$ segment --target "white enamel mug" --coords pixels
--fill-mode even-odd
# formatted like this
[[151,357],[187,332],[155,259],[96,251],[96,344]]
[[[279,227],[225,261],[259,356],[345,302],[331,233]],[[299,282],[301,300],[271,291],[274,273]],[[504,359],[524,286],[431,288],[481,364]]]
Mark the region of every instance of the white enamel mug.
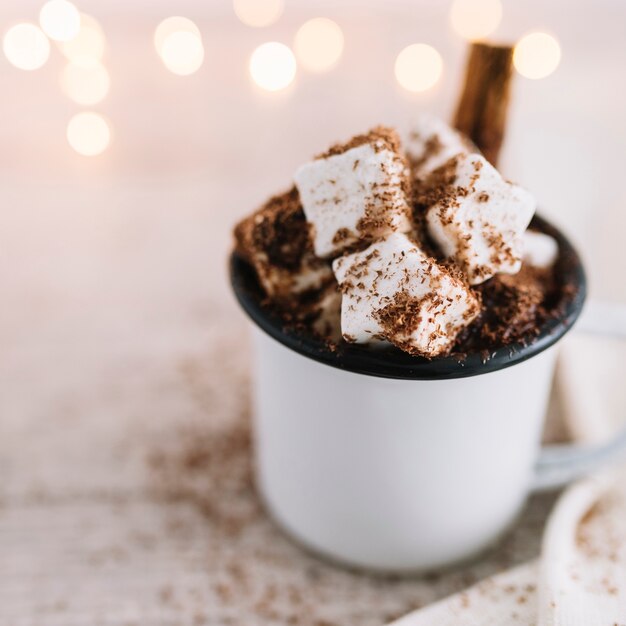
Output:
[[578,317],[585,297],[585,278],[576,253],[560,232],[549,230],[558,238],[567,281],[575,288],[563,305],[563,317],[546,324],[533,344],[503,347],[490,355],[472,354],[461,360],[451,357],[429,361],[401,353],[351,345],[333,353],[316,341],[285,330],[260,306],[253,273],[235,254],[231,263],[231,277],[237,299],[254,322],[255,368],[253,415],[257,485],[271,515],[296,540],[319,554],[351,566],[389,572],[416,572],[444,566],[469,558],[491,545],[511,526],[532,489],[560,486],[610,458],[625,438],[592,451],[563,446],[540,449],[540,441],[556,356],[556,344]]

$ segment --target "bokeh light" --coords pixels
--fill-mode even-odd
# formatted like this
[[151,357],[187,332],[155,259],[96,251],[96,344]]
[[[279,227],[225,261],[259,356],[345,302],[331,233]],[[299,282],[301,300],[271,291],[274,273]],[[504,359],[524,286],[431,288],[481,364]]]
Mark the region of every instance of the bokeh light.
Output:
[[3,50],[6,57],[11,64],[20,69],[29,71],[37,69],[44,65],[49,58],[50,50],[50,44],[48,39],[39,27],[31,23],[20,23],[10,28],[5,34],[3,40]]
[[478,40],[486,37],[494,32],[500,24],[502,17],[502,6],[499,0],[455,0],[452,5],[450,14],[450,18],[453,29],[460,35],[466,39],[471,40]]
[[98,21],[94,18],[85,14],[80,14],[80,29],[77,36],[70,40],[61,43],[61,50],[65,57],[74,63],[87,66],[92,65],[102,60],[106,46],[106,42],[103,30]]
[[101,115],[91,112],[81,112],[72,117],[67,126],[67,139],[71,147],[78,153],[85,156],[95,156],[102,153],[108,146],[110,142],[110,129],[108,123]]
[[299,61],[305,69],[315,72],[326,71],[335,65],[343,53],[344,39],[343,32],[337,23],[327,18],[314,18],[304,23],[296,33],[294,44],[294,50]]
[[263,27],[268,26],[277,21],[283,13],[284,7],[284,0],[233,0],[233,6],[235,13],[242,23],[252,27]]
[[68,41],[76,37],[80,31],[81,21],[80,14],[76,6],[67,0],[50,0],[43,5],[39,15],[39,22],[42,29],[47,36],[56,41]]
[[155,31],[154,36],[154,44],[157,52],[161,57],[163,44],[166,38],[170,35],[176,32],[188,32],[196,35],[201,41],[201,34],[199,29],[193,21],[187,18],[179,16],[173,16],[167,18],[160,22]]
[[513,59],[514,65],[517,71],[526,78],[535,79],[539,79],[547,77],[555,71],[560,63],[561,55],[561,50],[558,41],[552,36],[546,33],[536,32],[527,35],[520,40],[515,47]]
[[268,42],[256,48],[250,57],[249,70],[253,81],[261,88],[268,91],[276,91],[284,89],[293,82],[296,72],[296,59],[289,47],[281,43],[275,42]]
[[66,65],[61,74],[60,82],[64,94],[78,104],[85,105],[93,105],[103,100],[109,91],[110,83],[109,75],[105,67],[101,64],[97,62],[92,65],[82,65],[70,62]]
[[420,92],[428,90],[436,84],[442,74],[443,66],[442,58],[438,51],[427,44],[420,43],[410,45],[401,51],[395,61],[395,76],[400,85],[411,92]]
[[164,38],[161,48],[161,58],[165,66],[173,73],[179,75],[188,75],[197,71],[202,65],[204,58],[204,48],[201,40],[195,33],[187,31],[177,31],[170,34]]

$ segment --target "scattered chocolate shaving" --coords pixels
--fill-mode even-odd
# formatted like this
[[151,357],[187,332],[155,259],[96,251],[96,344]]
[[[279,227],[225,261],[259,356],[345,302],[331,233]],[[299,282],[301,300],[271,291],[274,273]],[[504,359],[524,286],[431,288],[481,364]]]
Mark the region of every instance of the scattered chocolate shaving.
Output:
[[484,349],[489,353],[496,348],[518,342],[525,344],[531,342],[545,322],[551,317],[561,313],[557,305],[562,294],[553,269],[541,269],[530,266],[523,266],[519,273],[513,275],[499,274],[472,289],[481,296],[483,304],[482,313],[459,337],[453,351],[468,352]]
[[[438,135],[433,135],[424,143],[424,150],[418,159],[409,157],[409,164],[413,170],[417,170],[427,162],[434,156],[440,153],[443,148],[443,145]],[[410,134],[413,139],[419,138],[419,135],[414,131]]]
[[[520,272],[514,275],[499,274],[481,284],[470,288],[482,306],[482,311],[475,321],[460,333],[450,352],[460,358],[471,352],[483,352],[486,361],[495,349],[515,343],[527,344],[532,342],[541,328],[549,319],[561,316],[565,305],[575,293],[575,288],[559,280],[569,260],[562,256],[553,268],[541,269],[530,266],[523,266]],[[335,299],[333,315],[325,317],[322,325],[318,321],[323,315],[319,304],[322,299],[319,291],[301,299],[298,306],[281,307],[274,301],[266,300],[265,305],[281,317],[287,329],[324,340],[329,350],[336,351],[340,345],[339,322],[339,302]],[[400,295],[379,313],[383,324],[391,324],[388,335],[396,337],[397,326],[408,333],[418,322],[419,303]],[[440,262],[456,278],[466,283],[464,275],[452,261]],[[365,265],[361,269],[355,267],[350,280],[359,280],[359,272],[367,272]],[[415,240],[425,249],[418,232]],[[410,346],[398,345],[402,350],[408,350]]]
[[289,270],[298,270],[301,266],[303,258],[307,253],[312,253],[313,249],[308,226],[299,199],[297,189],[294,187],[287,192],[272,197],[255,213],[238,223],[234,230],[237,251],[248,260],[252,260],[260,252],[266,255],[268,263]]
[[[336,351],[342,343],[340,327],[340,293],[330,269],[330,261],[318,259],[314,256],[310,229],[299,202],[297,190],[293,189],[272,198],[252,216],[239,224],[235,232],[237,252],[252,264],[263,289],[258,296],[268,310],[281,318],[286,329],[321,339],[330,351]],[[561,257],[553,269],[542,270],[527,265],[516,275],[498,274],[472,289],[483,311],[458,337],[450,352],[461,359],[470,352],[480,352],[487,360],[495,349],[511,344],[532,342],[545,322],[562,314],[563,308],[575,293],[576,287],[562,282],[558,277],[566,275],[562,270],[569,260]],[[472,181],[466,189],[455,184],[458,160],[455,156],[423,180],[414,177],[407,187],[414,227],[410,236],[423,251],[458,279],[467,284],[467,279],[462,267],[445,258],[429,236],[425,221],[426,208],[438,204],[441,221],[452,220],[458,199],[474,191]],[[419,303],[399,296],[379,313],[383,325],[389,326],[388,336],[399,336],[398,323],[409,334],[419,319]],[[394,151],[402,159],[399,138],[393,129],[380,126],[345,143],[335,145],[317,158],[328,157],[367,143]],[[376,232],[389,225],[379,209],[373,206],[365,208],[365,217],[357,224],[359,239],[346,248],[343,254],[350,254],[369,245]],[[293,281],[298,272],[321,268],[327,277],[299,292],[295,290]],[[484,232],[498,259],[511,259],[512,252],[497,232]],[[335,233],[334,243],[353,239],[355,234],[343,227]],[[389,191],[380,184],[376,200],[384,200]],[[349,279],[358,285],[360,268],[355,268]],[[433,151],[440,149],[435,138],[427,148]],[[489,270],[478,267],[472,271],[479,276]],[[483,191],[477,199],[487,202],[489,194]],[[395,342],[402,349],[411,352],[409,344]],[[477,172],[483,164],[478,161],[475,165]],[[356,159],[353,168],[360,167]],[[360,271],[367,272],[365,265]]]
[[340,228],[335,234],[332,240],[333,244],[337,245],[345,241],[354,239],[354,234],[347,228]]
[[[398,134],[393,128],[382,126],[376,126],[366,134],[358,135],[346,142],[332,145],[327,151],[316,156],[317,159],[326,158],[334,155],[341,154],[351,149],[362,145],[368,143],[381,150],[386,149],[401,155],[401,142]],[[358,160],[355,164],[355,169],[358,165]]]
[[310,225],[306,221],[299,199],[296,187],[284,193],[274,196],[252,215],[237,224],[234,231],[236,251],[254,267],[258,277],[267,295],[278,301],[284,301],[282,307],[291,307],[300,296],[311,291],[319,291],[332,281],[331,262],[317,258],[313,251]]
[[[342,154],[347,151],[365,144],[370,144],[376,152],[383,150],[388,150],[394,153],[406,170],[407,176],[403,177],[402,184],[403,191],[407,197],[410,197],[411,191],[411,179],[408,174],[410,171],[409,161],[404,155],[400,138],[396,130],[390,127],[382,126],[376,126],[367,133],[355,136],[346,142],[334,144],[325,152],[315,156],[316,159],[328,158],[335,155]],[[371,227],[364,222],[359,229],[362,235],[367,233]],[[385,199],[385,194],[389,195],[389,192],[381,189],[379,193],[379,199]],[[366,219],[381,220],[384,216],[369,215]],[[358,159],[354,161],[353,170],[358,168],[360,162]]]

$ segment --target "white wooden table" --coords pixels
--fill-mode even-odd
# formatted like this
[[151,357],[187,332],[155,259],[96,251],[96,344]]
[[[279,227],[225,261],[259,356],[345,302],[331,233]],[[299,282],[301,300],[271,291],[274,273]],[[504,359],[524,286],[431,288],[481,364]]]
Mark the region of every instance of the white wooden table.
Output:
[[[145,8],[146,14],[124,13],[91,0],[81,5],[100,17],[110,42],[106,61],[113,79],[110,97],[99,107],[111,120],[115,139],[107,153],[90,161],[72,153],[65,143],[65,123],[77,108],[62,97],[55,80],[62,63],[57,55],[38,73],[19,72],[0,59],[3,98],[0,125],[0,593],[0,626],[291,624],[295,625],[376,624],[464,587],[472,581],[535,555],[551,497],[534,498],[506,542],[477,563],[426,578],[398,580],[348,572],[319,561],[285,539],[261,511],[251,486],[248,432],[248,348],[245,323],[228,292],[225,267],[232,223],[274,191],[288,184],[293,168],[331,141],[380,122],[403,123],[421,106],[435,110],[453,98],[462,51],[450,34],[406,19],[415,10],[405,4],[382,19],[354,6],[326,12],[344,24],[348,49],[338,71],[323,78],[301,76],[290,93],[272,97],[257,93],[248,83],[244,67],[251,48],[267,38],[288,40],[310,10],[296,9],[268,34],[239,27],[226,11],[213,18],[197,6],[197,19],[206,37],[207,60],[199,74],[183,79],[167,73],[153,53],[150,37],[155,23],[173,10]],[[626,299],[626,283],[615,283],[607,262],[623,237],[625,197],[619,186],[607,187],[622,170],[610,157],[600,168],[597,155],[623,146],[626,131],[622,117],[626,95],[609,82],[596,36],[586,30],[585,57],[570,58],[579,30],[563,23],[564,62],[550,83],[519,83],[506,164],[510,173],[538,191],[553,215],[585,246],[597,295]],[[428,35],[452,63],[439,90],[419,98],[404,96],[394,84],[391,68],[398,47]],[[554,102],[564,86],[583,96],[591,75],[596,84],[593,100]],[[6,9],[7,20],[36,5],[24,2]],[[446,20],[440,9],[429,7],[421,17]],[[601,27],[616,30],[615,14],[606,13]],[[558,181],[570,175],[580,182],[576,192]],[[548,181],[545,164],[559,169]]]

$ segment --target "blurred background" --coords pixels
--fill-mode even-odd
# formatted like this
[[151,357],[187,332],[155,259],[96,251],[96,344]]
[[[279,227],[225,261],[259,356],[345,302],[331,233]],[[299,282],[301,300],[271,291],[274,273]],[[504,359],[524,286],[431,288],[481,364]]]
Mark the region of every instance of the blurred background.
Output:
[[[42,348],[42,342],[128,341],[185,325],[198,307],[231,312],[233,304],[226,288],[225,265],[232,223],[288,184],[296,167],[329,144],[382,122],[407,130],[413,117],[425,110],[449,118],[459,93],[467,37],[484,36],[497,41],[517,41],[532,32],[550,35],[529,37],[519,51],[509,132],[501,165],[505,174],[534,191],[545,213],[578,242],[589,268],[594,296],[626,300],[626,282],[608,276],[607,267],[619,264],[626,198],[621,182],[626,134],[624,71],[626,66],[625,5],[621,0],[528,2],[489,0],[424,0],[315,2],[303,0],[121,1],[80,0],[75,6],[83,15],[82,23],[67,3],[51,2],[42,14],[43,0],[4,1],[0,13],[4,53],[0,57],[2,104],[0,124],[0,282],[4,306],[0,307],[1,352]],[[185,16],[186,20],[162,22],[173,15]],[[163,25],[155,46],[155,29]]]
[[[245,404],[248,370],[244,320],[228,290],[226,268],[233,224],[274,193],[288,187],[296,167],[331,144],[383,122],[409,131],[412,119],[425,110],[449,119],[459,93],[468,39],[518,42],[510,124],[500,168],[505,175],[535,192],[544,213],[575,240],[586,260],[593,298],[626,303],[622,250],[626,221],[626,189],[622,183],[626,132],[626,4],[621,0],[340,0],[74,0],[3,0],[0,11],[0,421],[0,608],[19,616],[36,595],[44,613],[65,597],[51,582],[51,572],[65,571],[67,587],[90,579],[78,565],[103,546],[117,545],[128,527],[151,528],[159,514],[144,496],[140,508],[105,510],[101,494],[137,494],[144,484],[142,444],[154,430],[171,439],[171,424],[187,418],[225,420]],[[169,554],[110,566],[100,605],[119,617],[138,616],[136,587],[115,585],[117,571],[157,576],[162,564],[197,573],[185,558]],[[376,595],[376,610],[403,611],[421,593],[423,602],[434,598],[415,586]],[[321,603],[335,608],[365,584],[334,579]],[[96,587],[77,601],[87,615]],[[332,599],[331,588],[344,588],[343,599]],[[152,594],[164,580],[145,583]]]

